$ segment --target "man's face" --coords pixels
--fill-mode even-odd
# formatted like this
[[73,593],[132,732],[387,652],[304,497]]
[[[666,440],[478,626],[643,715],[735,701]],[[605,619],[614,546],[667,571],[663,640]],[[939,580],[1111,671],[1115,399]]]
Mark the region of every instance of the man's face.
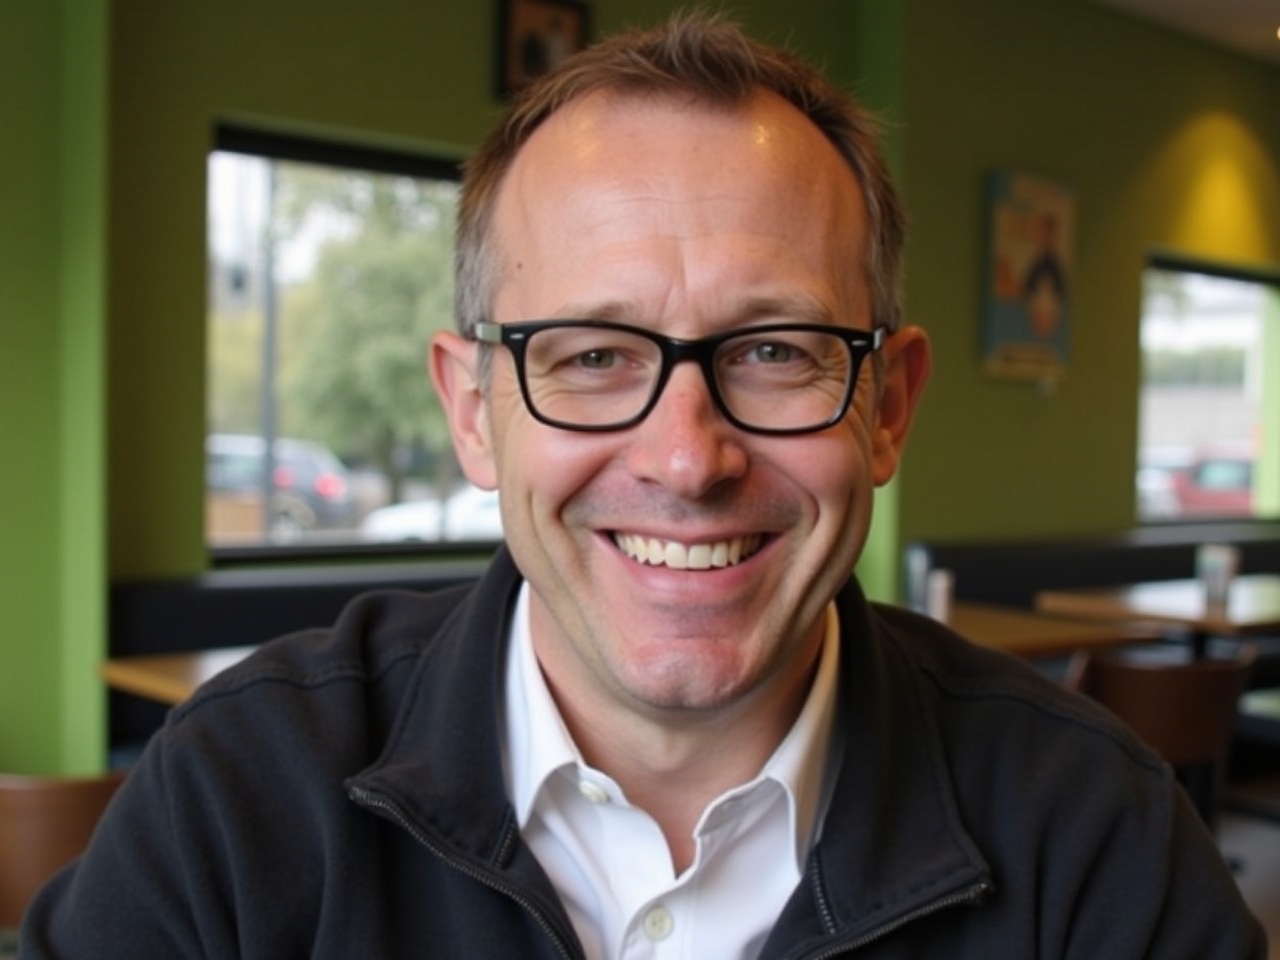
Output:
[[[608,433],[574,433],[534,421],[522,401],[511,354],[496,347],[487,396],[462,372],[474,364],[477,348],[446,335],[435,347],[433,371],[449,406],[459,455],[472,482],[500,488],[506,542],[533,589],[532,628],[539,660],[556,696],[656,716],[785,701],[804,683],[820,645],[823,609],[854,566],[868,529],[873,485],[888,481],[927,365],[927,348],[917,330],[890,337],[885,351],[892,422],[880,422],[872,360],[864,363],[853,407],[843,422],[817,433],[786,437],[753,435],[734,428],[717,413],[698,365],[677,364],[655,409],[640,425]],[[760,323],[817,321],[868,330],[871,304],[861,265],[866,242],[866,213],[854,175],[817,129],[782,99],[764,94],[732,113],[665,99],[592,95],[553,114],[524,145],[500,191],[493,224],[501,262],[491,318],[497,322],[560,318],[605,318],[688,340]],[[636,559],[634,542],[662,543],[676,565]],[[733,565],[720,565],[721,554],[740,557]],[[703,569],[683,568],[681,554]]]

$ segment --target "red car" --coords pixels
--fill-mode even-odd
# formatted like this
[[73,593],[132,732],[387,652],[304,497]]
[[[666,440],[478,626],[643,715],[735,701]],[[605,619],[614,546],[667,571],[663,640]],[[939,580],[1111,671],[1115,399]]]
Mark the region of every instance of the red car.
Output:
[[1254,456],[1251,450],[1243,449],[1209,450],[1200,454],[1186,467],[1173,473],[1172,480],[1178,515],[1185,517],[1248,517],[1253,515],[1252,492]]

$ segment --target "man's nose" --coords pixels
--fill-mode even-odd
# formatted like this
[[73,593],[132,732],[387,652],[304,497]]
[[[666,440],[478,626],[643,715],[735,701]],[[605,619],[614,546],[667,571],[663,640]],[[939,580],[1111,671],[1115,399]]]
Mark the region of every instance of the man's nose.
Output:
[[676,363],[656,405],[643,422],[635,428],[635,436],[627,455],[629,467],[637,477],[661,484],[680,496],[695,500],[723,481],[741,477],[747,467],[747,454],[742,444],[743,434],[725,419],[715,403],[703,373],[695,362]]

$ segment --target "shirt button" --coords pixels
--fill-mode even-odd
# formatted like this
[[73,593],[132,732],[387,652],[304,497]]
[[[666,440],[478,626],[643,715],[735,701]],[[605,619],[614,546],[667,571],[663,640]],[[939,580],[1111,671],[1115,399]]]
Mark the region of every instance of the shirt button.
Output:
[[671,915],[663,906],[656,906],[645,915],[643,922],[643,928],[646,936],[653,941],[665,940],[672,933],[674,922]]
[[595,804],[604,804],[609,802],[609,796],[604,787],[592,781],[585,779],[581,779],[578,784],[578,788],[580,792],[586,799]]

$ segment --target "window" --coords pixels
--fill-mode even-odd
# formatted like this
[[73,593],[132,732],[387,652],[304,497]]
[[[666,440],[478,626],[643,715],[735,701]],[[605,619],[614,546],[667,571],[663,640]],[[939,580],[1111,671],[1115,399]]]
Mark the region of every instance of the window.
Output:
[[1280,382],[1280,282],[1274,279],[1162,260],[1151,265],[1144,274],[1141,328],[1142,373],[1137,494],[1140,521],[1280,517],[1280,478],[1275,469],[1280,456],[1280,407],[1275,383]]
[[452,250],[458,174],[455,164],[433,159],[222,128],[209,160],[208,414],[206,445],[206,542],[213,550],[347,547],[396,541],[490,541],[500,536],[495,496],[468,488],[453,456],[444,419],[426,372],[427,343],[433,331],[452,326]]

